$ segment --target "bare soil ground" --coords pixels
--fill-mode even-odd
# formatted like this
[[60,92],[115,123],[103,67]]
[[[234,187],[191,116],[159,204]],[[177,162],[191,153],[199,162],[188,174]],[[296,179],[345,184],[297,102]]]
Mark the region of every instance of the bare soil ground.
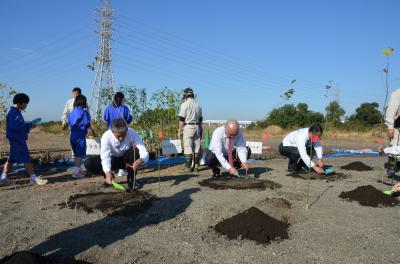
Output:
[[[102,181],[102,176],[91,176],[81,180],[71,180],[71,171],[43,173],[50,183],[45,186],[28,186],[23,178],[19,184],[0,188],[0,259],[16,252],[26,250],[55,259],[75,259],[90,263],[283,263],[399,263],[400,233],[400,206],[386,207],[363,206],[359,202],[340,198],[341,192],[350,192],[361,186],[370,185],[380,191],[390,188],[376,181],[386,176],[383,166],[387,158],[375,156],[357,156],[327,159],[326,163],[333,166],[337,172],[348,176],[331,182],[325,179],[311,181],[310,208],[305,210],[305,191],[308,183],[304,178],[287,177],[287,161],[282,159],[252,162],[252,173],[259,180],[279,184],[282,188],[230,189],[214,189],[198,183],[211,177],[211,172],[203,168],[199,174],[181,174],[181,166],[162,168],[158,182],[159,171],[150,168],[140,171],[138,176],[144,185],[141,190],[145,194],[133,197],[112,189],[104,190],[98,188]],[[238,239],[231,239],[215,231],[215,226],[224,221],[253,207],[272,218],[288,225],[288,239],[274,240],[267,244],[257,243],[242,236]],[[58,142],[68,142],[67,136],[54,136],[38,133],[32,146],[57,146]],[[340,167],[359,160],[374,169],[370,171],[360,171],[344,170]],[[339,146],[350,148],[377,147],[372,142],[342,142]],[[116,199],[107,204],[107,210],[96,210],[97,202],[104,206],[108,196],[101,193],[116,193],[109,199]],[[91,210],[77,204],[86,195],[88,199]],[[270,143],[275,149],[279,141],[275,140]],[[125,182],[125,176],[116,181]],[[122,204],[124,199],[133,202]],[[326,145],[337,145],[328,141]]]

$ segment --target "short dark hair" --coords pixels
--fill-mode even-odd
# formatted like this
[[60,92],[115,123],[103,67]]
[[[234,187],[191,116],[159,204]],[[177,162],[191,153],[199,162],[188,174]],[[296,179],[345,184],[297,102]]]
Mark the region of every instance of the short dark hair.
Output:
[[188,87],[189,88],[184,89],[184,93],[183,97],[186,98],[194,98],[194,93],[192,88]]
[[111,131],[114,133],[120,133],[127,132],[128,128],[126,123],[124,119],[122,118],[116,118],[118,119],[114,119],[111,124]]
[[125,98],[123,93],[121,92],[117,92],[114,96],[113,102],[113,106],[116,107],[117,107],[121,106],[124,98]]
[[74,87],[72,90],[72,92],[77,92],[79,96],[80,95],[82,94],[82,93],[81,89],[78,87]]
[[314,135],[315,135],[320,132],[321,136],[323,133],[323,129],[321,125],[319,124],[314,124],[310,126],[309,131],[310,132]]
[[13,104],[21,104],[25,103],[28,104],[30,100],[29,96],[24,93],[19,93],[15,95],[13,99]]
[[75,97],[74,104],[74,105],[72,106],[77,107],[87,108],[87,100],[85,96],[83,95],[79,95]]

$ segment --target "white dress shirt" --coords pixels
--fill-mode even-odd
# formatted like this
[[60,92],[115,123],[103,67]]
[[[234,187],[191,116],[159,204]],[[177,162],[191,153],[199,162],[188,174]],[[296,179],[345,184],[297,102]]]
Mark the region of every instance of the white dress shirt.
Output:
[[120,141],[115,137],[111,130],[107,130],[103,135],[101,139],[101,161],[103,170],[105,173],[111,171],[111,157],[122,157],[128,149],[130,149],[134,144],[138,149],[140,158],[142,158],[145,164],[149,159],[149,154],[145,147],[145,146],[141,138],[137,133],[137,132],[130,128],[128,128],[128,131],[124,139]]
[[396,145],[394,146],[392,146],[384,148],[383,150],[385,154],[394,155],[400,155],[400,146]]
[[[311,167],[312,167],[316,164],[311,161],[311,160],[306,148],[307,141],[310,140],[309,137],[308,132],[309,134],[309,128],[303,128],[297,130],[290,133],[284,138],[282,143],[284,147],[297,147],[298,150],[301,158],[308,167],[311,163]],[[319,159],[321,159],[323,154],[322,146],[318,140],[317,142],[313,143],[316,154]]]
[[396,89],[391,95],[388,104],[385,117],[385,123],[389,130],[390,129],[394,129],[394,122],[397,117],[400,116],[400,89]]
[[74,100],[76,99],[72,98],[67,101],[65,106],[64,109],[62,116],[62,124],[64,125],[68,123],[68,118],[70,113],[73,109],[74,105]]
[[[216,156],[221,165],[227,170],[228,170],[232,167],[226,159],[225,156],[228,156],[228,146],[229,140],[225,132],[225,126],[221,126],[214,131],[211,140],[209,147],[209,150],[213,152]],[[232,147],[236,149],[238,155],[241,162],[243,163],[247,162],[247,149],[243,134],[240,128],[238,133],[232,140]]]

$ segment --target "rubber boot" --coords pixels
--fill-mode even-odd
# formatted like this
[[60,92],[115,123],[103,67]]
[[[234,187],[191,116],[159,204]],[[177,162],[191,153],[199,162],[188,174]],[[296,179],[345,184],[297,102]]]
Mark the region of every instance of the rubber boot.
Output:
[[200,160],[201,158],[200,153],[195,153],[194,156],[194,166],[193,171],[195,172],[199,172],[199,168]]
[[185,154],[184,156],[185,158],[185,164],[184,171],[182,172],[188,173],[192,172],[192,164],[193,158],[192,154],[188,155]]

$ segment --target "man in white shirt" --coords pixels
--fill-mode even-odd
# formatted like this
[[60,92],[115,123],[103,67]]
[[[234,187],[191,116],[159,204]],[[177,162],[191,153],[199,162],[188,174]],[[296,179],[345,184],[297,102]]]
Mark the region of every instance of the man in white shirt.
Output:
[[394,146],[399,145],[400,145],[400,142],[399,129],[396,129],[394,124],[396,119],[400,116],[400,89],[397,89],[391,94],[389,102],[386,110],[385,119],[385,123],[388,129],[387,131],[387,135],[390,140],[391,140],[390,145]]
[[67,101],[65,106],[64,109],[62,117],[62,124],[63,130],[67,130],[68,124],[68,118],[71,111],[73,110],[75,98],[79,95],[81,95],[81,90],[79,87],[75,87],[72,91],[72,98]]
[[103,183],[103,187],[107,187],[111,185],[114,177],[113,171],[120,169],[127,169],[128,173],[127,179],[129,188],[133,189],[133,177],[138,168],[149,160],[149,154],[140,136],[132,129],[127,127],[126,123],[121,117],[112,121],[111,128],[104,133],[101,139],[101,152],[100,159],[97,157],[92,157],[85,161],[85,166],[88,171],[94,173],[99,173],[101,167],[105,175],[105,182]]
[[[400,128],[399,124],[400,112],[400,89],[397,89],[391,94],[388,105],[386,110],[385,119],[385,123],[387,127],[387,135],[390,141],[390,146],[392,146],[392,149],[399,149],[400,145]],[[395,176],[395,172],[398,171],[399,166],[397,164],[397,160],[395,163],[395,159],[398,154],[394,150],[394,153],[388,153],[389,155],[388,161],[385,165],[387,172],[388,177],[391,178]]]
[[[400,116],[397,116],[392,122],[392,118],[388,118],[391,120],[390,123],[390,127],[388,130],[388,136],[392,135],[393,137],[389,147],[383,148],[385,147],[380,147],[379,151],[388,155],[388,162],[384,165],[387,170],[387,174],[388,178],[392,178],[394,177],[396,172],[399,170],[400,166],[398,159],[400,155],[400,147],[399,140],[400,120]],[[391,100],[392,102],[392,97]],[[387,116],[386,119],[387,121]]]
[[244,167],[247,173],[249,169],[249,165],[247,161],[250,156],[251,152],[249,148],[246,145],[242,131],[237,120],[228,120],[225,125],[218,128],[214,131],[209,147],[209,150],[205,158],[206,163],[213,173],[213,177],[220,177],[220,169],[218,168],[220,165],[232,175],[237,176],[239,175],[237,169]]
[[[318,174],[324,173],[322,157],[323,153],[322,146],[319,141],[319,137],[322,135],[323,131],[322,127],[318,123],[311,126],[312,127],[299,129],[290,133],[284,138],[282,142],[279,146],[279,150],[281,154],[289,158],[288,168],[289,172],[297,171],[303,169],[308,170],[309,167],[313,168]],[[316,153],[318,158],[318,162],[316,165],[312,160],[312,159]]]

